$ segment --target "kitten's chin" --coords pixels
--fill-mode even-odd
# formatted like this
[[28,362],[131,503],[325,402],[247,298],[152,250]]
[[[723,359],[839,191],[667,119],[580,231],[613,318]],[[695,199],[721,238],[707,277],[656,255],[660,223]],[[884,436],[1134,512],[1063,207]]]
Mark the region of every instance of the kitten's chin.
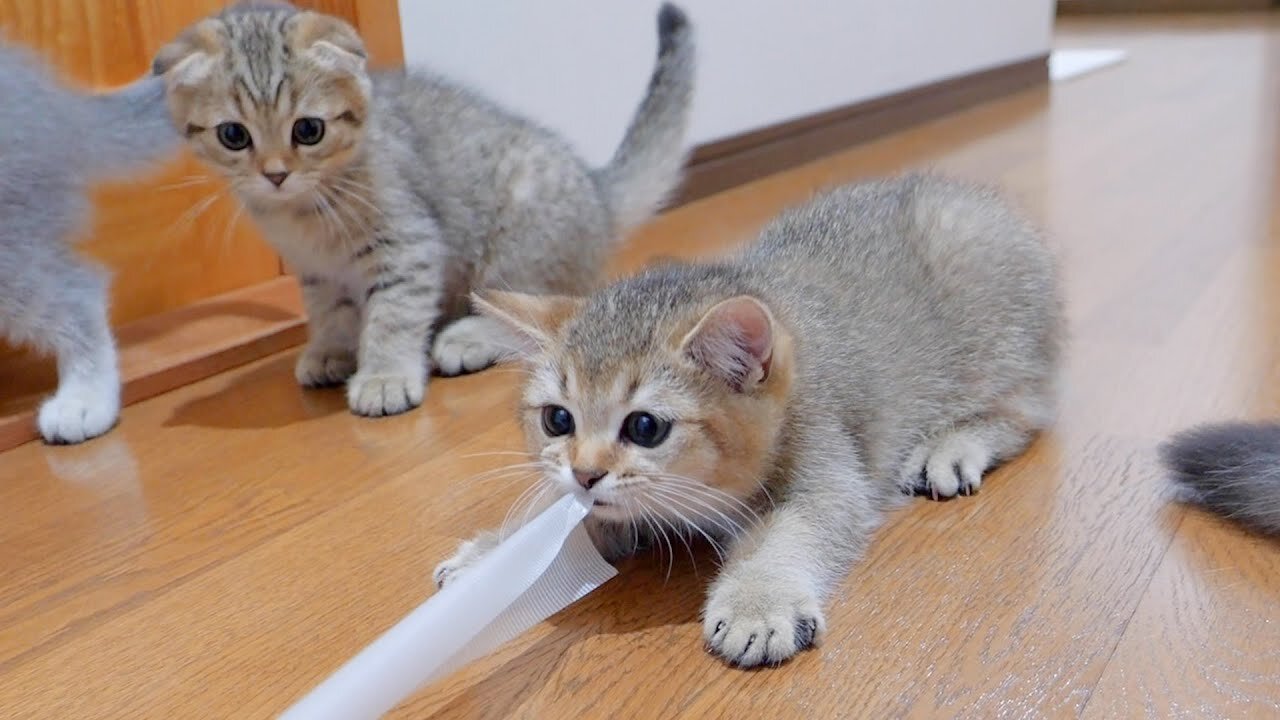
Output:
[[613,522],[630,522],[634,520],[631,513],[626,511],[623,505],[612,501],[595,499],[590,512],[591,516],[597,519]]
[[286,191],[274,190],[265,192],[252,191],[240,193],[242,200],[252,208],[265,211],[310,209],[316,203],[307,191]]

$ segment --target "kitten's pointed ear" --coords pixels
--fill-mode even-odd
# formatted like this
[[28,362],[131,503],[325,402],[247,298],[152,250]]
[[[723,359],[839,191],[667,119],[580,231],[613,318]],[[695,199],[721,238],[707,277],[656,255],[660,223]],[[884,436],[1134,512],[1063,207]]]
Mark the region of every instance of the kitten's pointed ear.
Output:
[[471,297],[472,306],[477,313],[500,322],[509,329],[517,342],[516,352],[521,355],[528,356],[548,348],[555,344],[557,335],[566,322],[580,310],[583,300],[575,297],[556,295],[541,295],[496,291],[485,291],[481,293],[473,293]]
[[315,12],[300,12],[295,17],[291,31],[291,39],[295,49],[305,53],[327,69],[358,73],[364,72],[367,58],[367,52],[361,37],[354,27],[341,19]]
[[769,378],[772,364],[774,345],[774,320],[768,308],[761,301],[749,296],[739,296],[721,302],[710,309],[684,338],[680,346],[684,354],[740,392],[751,391]]
[[169,87],[187,87],[201,84],[214,70],[215,58],[222,50],[222,41],[216,22],[206,18],[181,33],[178,37],[158,51],[152,62],[152,75],[164,76]]

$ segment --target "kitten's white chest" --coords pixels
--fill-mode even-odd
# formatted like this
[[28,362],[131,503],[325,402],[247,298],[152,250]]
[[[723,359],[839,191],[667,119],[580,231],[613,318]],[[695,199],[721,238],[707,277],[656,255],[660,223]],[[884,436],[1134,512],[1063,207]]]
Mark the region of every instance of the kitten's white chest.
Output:
[[350,246],[354,240],[358,246],[360,238],[335,238],[328,227],[314,216],[299,217],[295,212],[282,212],[261,214],[256,219],[266,239],[281,255],[291,272],[300,276],[315,275],[335,280],[353,290],[364,287],[364,281],[350,260]]

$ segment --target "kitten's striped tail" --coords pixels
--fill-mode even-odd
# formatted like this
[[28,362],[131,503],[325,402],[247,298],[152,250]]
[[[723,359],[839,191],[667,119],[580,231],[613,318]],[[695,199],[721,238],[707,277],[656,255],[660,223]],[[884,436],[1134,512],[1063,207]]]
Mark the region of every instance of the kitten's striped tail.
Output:
[[180,138],[171,121],[166,103],[164,80],[160,77],[148,75],[123,88],[107,93],[83,96],[80,104],[83,134],[84,158],[91,175],[106,177],[138,170],[176,151],[180,145]]
[[659,210],[680,183],[687,154],[684,144],[693,94],[695,63],[695,48],[692,28],[684,12],[668,2],[663,5],[658,16],[659,52],[646,96],[640,105],[620,146],[607,166],[597,171],[597,176],[604,188],[618,234],[623,234],[646,220]]
[[1228,423],[1198,427],[1175,436],[1161,447],[1160,454],[1183,500],[1201,505],[1263,533],[1280,535],[1280,422]]

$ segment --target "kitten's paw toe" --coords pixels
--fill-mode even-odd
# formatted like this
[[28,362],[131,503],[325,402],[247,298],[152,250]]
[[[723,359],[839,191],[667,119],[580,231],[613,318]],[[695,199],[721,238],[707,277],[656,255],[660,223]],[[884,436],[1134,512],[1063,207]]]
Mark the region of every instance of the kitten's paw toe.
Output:
[[481,371],[493,365],[502,359],[508,348],[496,334],[491,321],[478,317],[465,317],[444,328],[434,341],[431,353],[433,364],[439,374],[449,377]]
[[442,588],[449,582],[454,579],[489,553],[497,543],[497,535],[491,532],[479,534],[476,538],[461,543],[455,555],[437,565],[433,572],[433,580],[438,588]]
[[66,387],[61,389],[41,406],[37,418],[37,426],[42,437],[47,443],[58,445],[79,443],[104,434],[113,428],[119,417],[119,402],[118,391],[87,388]]
[[400,375],[357,372],[347,383],[347,393],[349,408],[356,414],[368,417],[378,417],[400,414],[421,405],[425,391],[425,383],[423,379]]
[[771,590],[739,582],[729,582],[714,588],[704,613],[704,637],[708,650],[730,664],[746,668],[764,665],[776,666],[803,650],[814,646],[825,629],[825,622],[817,598],[810,594],[790,588]]
[[308,347],[299,357],[295,367],[295,376],[299,384],[308,388],[316,388],[331,387],[343,384],[356,372],[357,367],[354,355],[350,351],[321,350]]
[[961,495],[968,496],[976,494],[981,486],[983,474],[990,460],[990,454],[986,447],[971,438],[961,434],[956,434],[943,439],[929,456],[922,474],[923,487],[919,493],[937,500]]

